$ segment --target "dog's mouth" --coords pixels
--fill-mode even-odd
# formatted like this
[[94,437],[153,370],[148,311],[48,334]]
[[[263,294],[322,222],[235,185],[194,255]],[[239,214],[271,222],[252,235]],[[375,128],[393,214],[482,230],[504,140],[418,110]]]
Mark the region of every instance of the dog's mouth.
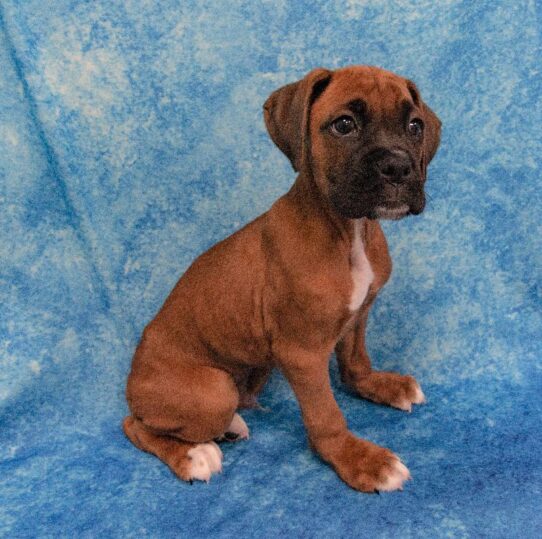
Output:
[[376,206],[373,210],[374,215],[376,219],[398,220],[406,216],[410,213],[410,207],[406,204],[392,204],[390,205],[386,205]]
[[371,219],[380,219],[399,220],[408,215],[419,215],[425,207],[425,195],[422,180],[416,177],[401,185],[394,185],[368,174],[362,179],[351,176],[340,182],[331,183],[329,193],[329,199],[336,212],[343,217],[353,219],[364,217]]
[[336,212],[343,217],[353,219],[364,217],[371,219],[379,219],[398,220],[410,215],[417,215],[423,211],[425,204],[423,189],[413,186],[398,190],[382,188],[360,191],[356,189],[331,189],[330,194],[330,201]]

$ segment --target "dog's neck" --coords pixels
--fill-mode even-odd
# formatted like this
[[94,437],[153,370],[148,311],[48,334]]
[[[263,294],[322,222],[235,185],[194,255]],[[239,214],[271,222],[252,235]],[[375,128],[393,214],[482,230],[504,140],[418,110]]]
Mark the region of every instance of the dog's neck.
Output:
[[354,219],[347,219],[337,214],[316,184],[312,174],[302,171],[297,178],[290,190],[286,195],[290,202],[295,205],[299,212],[306,218],[319,221],[328,232],[335,242],[345,243],[350,251],[353,242],[360,239],[366,245],[366,228],[365,224],[366,218]]

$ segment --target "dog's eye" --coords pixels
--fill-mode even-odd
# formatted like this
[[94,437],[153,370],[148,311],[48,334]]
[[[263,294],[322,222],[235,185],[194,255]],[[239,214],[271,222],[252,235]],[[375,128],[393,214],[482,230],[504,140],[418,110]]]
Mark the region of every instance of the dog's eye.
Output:
[[345,115],[340,117],[332,122],[331,129],[333,133],[340,136],[344,136],[354,132],[356,129],[356,124],[353,118]]
[[416,137],[420,137],[422,135],[423,131],[424,125],[421,119],[413,119],[409,122],[408,129],[409,134],[410,134]]

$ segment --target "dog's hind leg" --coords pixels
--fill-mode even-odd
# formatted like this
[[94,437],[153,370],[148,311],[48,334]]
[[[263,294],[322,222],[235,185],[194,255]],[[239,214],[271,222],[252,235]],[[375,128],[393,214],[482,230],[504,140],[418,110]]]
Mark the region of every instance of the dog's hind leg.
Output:
[[271,367],[256,367],[248,370],[242,380],[236,380],[238,386],[240,397],[239,408],[262,408],[258,402],[258,396],[263,389],[271,373],[272,369]]
[[232,421],[223,434],[215,439],[217,442],[226,441],[233,442],[243,440],[249,438],[249,429],[242,417],[236,412],[233,417]]
[[216,443],[212,442],[196,444],[182,441],[171,436],[154,434],[139,421],[130,416],[123,421],[123,429],[126,435],[135,446],[142,450],[153,454],[169,466],[172,471],[180,478],[186,481],[198,480],[209,481],[212,474],[222,471],[222,452]]
[[183,351],[176,348],[154,345],[154,335],[145,335],[136,352],[128,380],[127,395],[131,416],[124,420],[124,432],[136,447],[153,454],[163,461],[181,478],[186,480],[197,479],[208,480],[211,474],[221,469],[222,453],[214,441],[224,435],[232,425],[239,427],[239,421],[234,421],[234,415],[239,404],[239,393],[233,378],[228,372],[183,358]]

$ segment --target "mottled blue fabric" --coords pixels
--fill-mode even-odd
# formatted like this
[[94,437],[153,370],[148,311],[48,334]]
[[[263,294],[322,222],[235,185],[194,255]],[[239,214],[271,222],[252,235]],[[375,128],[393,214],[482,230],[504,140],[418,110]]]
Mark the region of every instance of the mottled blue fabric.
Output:
[[[0,535],[7,537],[501,537],[542,537],[541,342],[541,163],[542,147],[541,4],[535,0],[421,1],[375,2],[361,0],[249,2],[143,1],[1,0],[0,17]],[[442,146],[430,168],[428,208],[421,216],[384,224],[395,268],[370,317],[368,347],[377,367],[415,374],[429,401],[409,414],[359,400],[340,386],[334,358],[330,363],[336,397],[354,433],[397,451],[414,475],[404,491],[370,496],[352,491],[308,449],[297,403],[283,377],[275,375],[260,398],[267,411],[245,412],[252,434],[250,441],[224,446],[224,473],[207,484],[183,484],[158,460],[135,449],[121,433],[125,380],[139,335],[194,257],[262,212],[291,185],[295,174],[265,133],[260,107],[272,90],[318,66],[337,67],[354,63],[378,65],[412,78],[443,122]]]

